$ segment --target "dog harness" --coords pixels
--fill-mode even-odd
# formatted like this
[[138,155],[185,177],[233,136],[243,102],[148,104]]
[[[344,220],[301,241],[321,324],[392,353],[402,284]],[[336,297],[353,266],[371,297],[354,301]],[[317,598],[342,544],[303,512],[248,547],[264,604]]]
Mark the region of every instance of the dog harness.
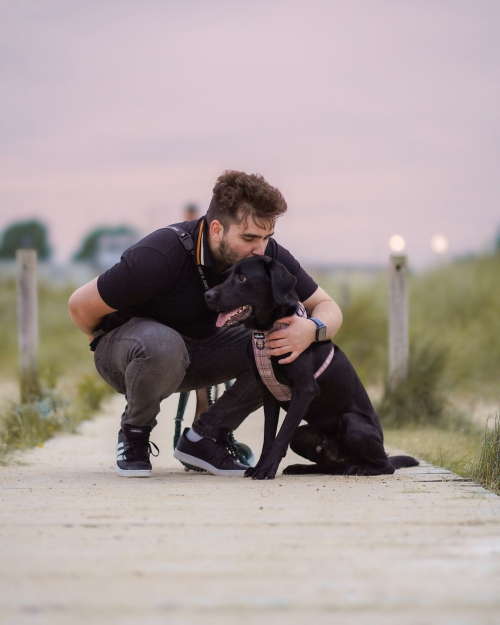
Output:
[[[277,381],[272,365],[271,360],[272,353],[266,345],[266,339],[269,334],[275,331],[287,328],[289,325],[282,323],[275,323],[271,329],[267,331],[253,331],[253,347],[256,364],[261,378],[264,383],[273,395],[280,401],[289,401],[292,395],[290,387]],[[324,363],[314,375],[315,380],[321,375],[332,361],[334,354],[334,347],[332,343],[331,349]],[[302,303],[299,302],[295,315],[302,317],[307,318],[307,313]]]

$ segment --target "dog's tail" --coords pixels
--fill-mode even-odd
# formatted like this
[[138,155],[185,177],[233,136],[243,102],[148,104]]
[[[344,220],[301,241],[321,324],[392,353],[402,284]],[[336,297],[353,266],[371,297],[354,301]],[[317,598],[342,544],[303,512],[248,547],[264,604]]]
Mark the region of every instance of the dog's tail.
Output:
[[401,455],[397,456],[389,457],[388,459],[391,465],[396,469],[418,466],[420,464],[414,457]]

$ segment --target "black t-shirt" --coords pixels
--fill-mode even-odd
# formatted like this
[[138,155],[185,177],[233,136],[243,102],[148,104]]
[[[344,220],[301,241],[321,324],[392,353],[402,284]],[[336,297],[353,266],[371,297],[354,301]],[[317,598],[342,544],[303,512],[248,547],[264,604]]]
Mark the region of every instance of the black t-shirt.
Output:
[[[218,314],[207,307],[204,297],[205,290],[193,256],[184,248],[176,233],[166,227],[150,234],[124,252],[119,263],[99,276],[97,285],[100,296],[107,305],[119,311],[106,316],[102,326],[108,331],[135,317],[154,319],[176,330],[182,335],[197,339],[209,337],[218,331],[215,324]],[[203,219],[176,224],[192,236],[198,261],[202,264],[204,274],[210,288],[222,283],[226,276],[216,272],[206,236],[206,223]],[[288,251],[270,238],[265,254],[283,264],[297,278],[296,291],[301,301],[308,299],[317,289],[317,285]],[[203,224],[203,231],[200,237],[200,228]]]

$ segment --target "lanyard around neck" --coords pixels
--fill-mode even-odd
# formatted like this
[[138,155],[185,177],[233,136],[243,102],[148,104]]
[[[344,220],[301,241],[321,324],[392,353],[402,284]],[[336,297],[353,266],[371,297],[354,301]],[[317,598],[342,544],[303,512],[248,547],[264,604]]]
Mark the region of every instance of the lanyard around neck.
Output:
[[201,253],[202,237],[204,222],[202,219],[199,230],[197,243],[196,258],[195,257],[196,264],[201,280],[206,291],[210,288],[206,279],[201,262]]

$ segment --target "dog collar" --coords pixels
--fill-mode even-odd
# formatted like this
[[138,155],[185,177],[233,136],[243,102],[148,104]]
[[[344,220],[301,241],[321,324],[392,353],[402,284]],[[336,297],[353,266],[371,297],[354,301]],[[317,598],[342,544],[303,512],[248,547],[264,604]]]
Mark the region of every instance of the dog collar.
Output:
[[[291,390],[289,386],[280,383],[275,376],[271,361],[271,353],[269,349],[266,345],[266,339],[268,335],[275,331],[289,327],[283,323],[275,323],[271,329],[267,331],[254,331],[252,341],[255,359],[258,371],[263,382],[278,401],[290,401],[291,397]],[[334,352],[334,348],[332,343],[331,350],[323,364],[314,375],[315,379],[319,377],[329,365],[333,358]],[[302,303],[299,302],[295,315],[302,317],[307,318],[307,313]]]

